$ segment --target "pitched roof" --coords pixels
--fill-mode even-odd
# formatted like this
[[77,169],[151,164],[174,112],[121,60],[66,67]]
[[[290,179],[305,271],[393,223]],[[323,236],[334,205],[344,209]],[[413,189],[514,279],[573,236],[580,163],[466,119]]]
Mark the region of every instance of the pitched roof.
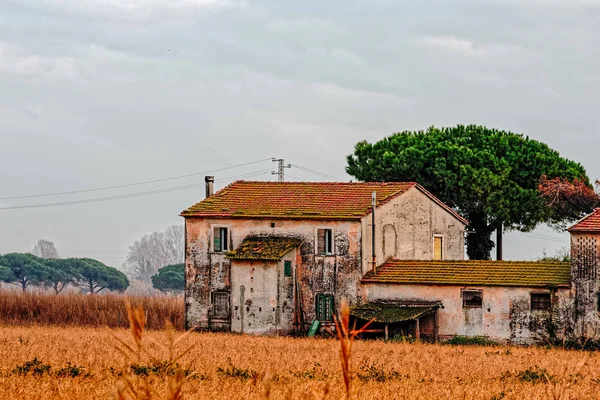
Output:
[[568,229],[569,232],[600,232],[600,208],[596,208],[593,213],[588,215],[579,221]]
[[412,260],[392,260],[377,268],[376,274],[369,273],[362,279],[363,283],[419,284],[432,285],[458,285],[491,286],[541,287],[554,286],[569,287],[571,282],[570,263],[547,261],[483,261],[471,260],[459,261],[437,260],[418,261]]
[[233,260],[256,260],[277,261],[290,251],[300,245],[301,241],[293,238],[267,237],[252,237],[244,239],[244,240],[237,249],[227,253],[226,257]]
[[183,217],[272,218],[307,219],[359,219],[371,213],[372,191],[377,192],[377,205],[379,206],[415,187],[426,195],[464,224],[469,223],[449,207],[419,185],[415,183],[394,182],[356,183],[322,182],[276,182],[254,181],[236,181],[216,193],[212,196],[192,206],[181,213]]
[[439,307],[439,304],[428,303],[414,304],[409,304],[393,302],[372,302],[358,306],[352,307],[350,313],[353,316],[368,321],[372,319],[376,322],[389,323],[394,323],[414,320],[422,316]]

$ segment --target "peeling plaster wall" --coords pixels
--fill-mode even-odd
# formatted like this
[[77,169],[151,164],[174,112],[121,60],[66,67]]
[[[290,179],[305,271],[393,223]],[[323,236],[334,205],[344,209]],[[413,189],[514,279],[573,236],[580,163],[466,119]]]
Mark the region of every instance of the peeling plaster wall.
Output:
[[[283,262],[274,267],[262,265],[255,261],[251,267],[237,261],[231,262],[221,253],[212,253],[212,232],[215,225],[229,228],[231,248],[236,248],[248,236],[267,236],[290,237],[301,239],[300,251],[294,257],[294,266],[301,288],[302,307],[308,323],[315,318],[315,297],[317,293],[332,294],[337,308],[342,298],[347,298],[351,302],[356,302],[361,273],[361,221],[324,221],[256,219],[220,219],[186,218],[186,287],[185,291],[186,321],[188,328],[201,329],[241,331],[251,327],[254,332],[264,332],[268,330],[285,331],[290,329],[292,315],[289,302],[289,289],[285,280],[276,284],[282,272]],[[262,287],[263,294],[257,293],[258,302],[271,304],[271,289],[280,289],[275,309],[280,308],[279,321],[275,316],[273,324],[262,306],[260,312],[252,308],[248,312],[254,312],[255,324],[248,326],[242,325],[239,304],[239,289],[243,284],[245,299],[251,294],[247,280],[253,277],[266,283]],[[218,289],[230,292],[231,321],[210,319],[211,292]],[[333,229],[334,245],[334,254],[325,256],[315,254],[316,231],[320,228]]]
[[[443,258],[450,260],[464,260],[464,239],[465,225],[455,217],[416,188],[412,188],[405,193],[376,209],[376,248],[377,264],[382,264],[387,258],[424,260],[433,259],[433,235],[441,235],[443,239]],[[371,248],[372,226],[372,215],[370,214],[362,219],[362,235],[365,239],[365,246],[363,254],[363,274],[372,268],[372,252]]]
[[575,302],[574,306],[576,328],[578,333],[586,334],[590,337],[597,337],[600,330],[600,307],[599,303],[600,299],[600,233],[581,233],[573,232],[571,235],[571,268],[572,280],[575,293]]
[[[280,261],[258,261],[236,260],[232,261],[231,297],[232,313],[231,330],[235,332],[256,334],[275,333],[287,333],[292,329],[293,293],[293,272],[295,268],[296,250],[288,252]],[[292,265],[292,277],[284,277],[284,261],[290,261]]]
[[[530,293],[548,293],[548,290],[536,288],[510,287],[483,287],[387,284],[363,284],[365,301],[388,300],[404,300],[441,301],[444,308],[438,310],[439,337],[444,338],[455,336],[485,336],[494,340],[525,344],[534,342],[543,320],[551,316],[551,311],[530,311]],[[481,308],[463,308],[462,290],[481,290],[483,303]],[[553,297],[553,304],[558,304],[562,301],[569,301],[571,291],[567,288],[559,288]]]

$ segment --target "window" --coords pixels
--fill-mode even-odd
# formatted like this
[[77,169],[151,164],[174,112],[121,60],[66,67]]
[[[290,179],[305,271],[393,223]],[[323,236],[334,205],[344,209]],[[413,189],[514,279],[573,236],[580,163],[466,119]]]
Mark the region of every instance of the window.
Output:
[[551,309],[551,297],[550,293],[531,293],[531,310],[547,310]]
[[600,292],[598,292],[597,297],[597,311],[600,312]]
[[213,234],[213,252],[225,252],[229,250],[228,228],[224,227],[215,227]]
[[333,295],[321,294],[317,294],[315,307],[316,309],[316,319],[320,321],[331,321],[333,318],[333,312],[334,308]]
[[462,292],[463,302],[463,308],[482,308],[482,292],[480,291],[464,291]]
[[292,275],[292,265],[291,261],[287,260],[285,260],[284,263],[284,276],[287,277],[291,277]]
[[433,259],[436,260],[442,260],[443,258],[443,237],[439,236],[435,236],[434,239],[434,244]]
[[212,316],[216,318],[227,318],[229,315],[229,292],[212,292]]
[[317,254],[326,255],[333,255],[333,234],[332,229],[317,229]]

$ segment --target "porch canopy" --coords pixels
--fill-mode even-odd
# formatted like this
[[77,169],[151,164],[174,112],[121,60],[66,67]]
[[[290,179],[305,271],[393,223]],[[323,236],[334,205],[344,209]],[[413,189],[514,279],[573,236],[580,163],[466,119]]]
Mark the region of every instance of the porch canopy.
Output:
[[[386,301],[379,301],[377,302],[371,302],[361,305],[352,307],[350,312],[351,316],[364,321],[369,321],[373,320],[376,323],[384,324],[385,328],[385,335],[387,340],[388,334],[388,325],[406,322],[415,322],[415,334],[418,339],[420,337],[419,320],[423,317],[432,314],[436,319],[436,310],[443,305],[439,302]],[[437,341],[437,327],[436,325],[434,335]]]

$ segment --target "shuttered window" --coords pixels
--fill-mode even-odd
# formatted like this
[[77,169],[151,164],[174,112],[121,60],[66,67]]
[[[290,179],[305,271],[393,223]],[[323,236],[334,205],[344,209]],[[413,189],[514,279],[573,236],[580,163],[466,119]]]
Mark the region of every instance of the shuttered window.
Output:
[[443,238],[441,237],[434,237],[434,255],[433,259],[436,260],[442,260],[443,258]]
[[329,255],[333,254],[333,238],[332,229],[317,229],[317,244],[316,248],[317,250],[317,254],[324,255]]
[[333,295],[323,294],[317,294],[315,306],[316,310],[316,319],[320,321],[331,321],[333,318],[334,302]]
[[292,265],[291,261],[287,260],[285,261],[284,262],[284,276],[287,277],[291,277],[292,275]]
[[215,227],[213,233],[213,252],[224,252],[229,250],[228,228],[220,227]]

